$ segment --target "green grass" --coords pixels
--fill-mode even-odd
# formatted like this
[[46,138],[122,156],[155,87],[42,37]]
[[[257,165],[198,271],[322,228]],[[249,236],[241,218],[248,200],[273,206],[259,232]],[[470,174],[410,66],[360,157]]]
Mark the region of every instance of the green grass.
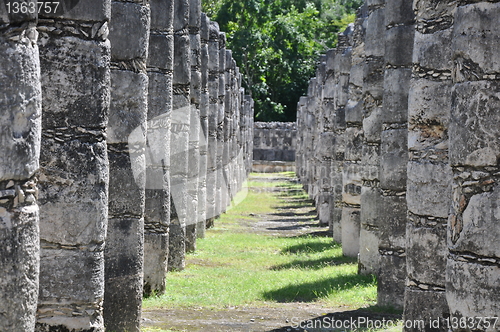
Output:
[[[354,259],[343,257],[341,247],[333,242],[330,237],[320,236],[274,237],[255,233],[250,226],[257,221],[259,215],[279,211],[279,207],[285,206],[300,207],[305,205],[304,200],[307,196],[300,189],[300,184],[283,181],[272,184],[285,187],[289,191],[282,193],[249,190],[239,198],[241,202],[215,221],[215,227],[207,231],[206,238],[197,241],[197,251],[187,255],[187,265],[185,271],[169,273],[167,277],[167,287],[165,295],[144,299],[144,308],[169,308],[190,307],[221,308],[240,305],[271,306],[287,302],[314,302],[333,307],[344,306],[354,308],[365,307],[375,304],[376,296],[376,281],[374,277],[357,275],[357,265]],[[249,182],[251,186],[268,185],[260,181]],[[252,176],[265,178],[268,174],[252,174]],[[293,173],[279,173],[292,178]]]

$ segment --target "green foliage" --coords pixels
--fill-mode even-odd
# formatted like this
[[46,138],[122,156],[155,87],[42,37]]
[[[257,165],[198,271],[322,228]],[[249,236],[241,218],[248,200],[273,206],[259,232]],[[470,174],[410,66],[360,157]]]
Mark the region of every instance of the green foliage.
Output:
[[232,49],[234,57],[243,75],[243,85],[255,100],[256,121],[294,121],[298,99],[306,93],[309,78],[314,76],[318,56],[327,49],[335,47],[337,39],[337,33],[343,30],[349,23],[354,21],[354,13],[362,0],[238,0],[234,1],[224,0],[203,0],[203,9],[220,24],[221,30],[226,32],[228,48]]

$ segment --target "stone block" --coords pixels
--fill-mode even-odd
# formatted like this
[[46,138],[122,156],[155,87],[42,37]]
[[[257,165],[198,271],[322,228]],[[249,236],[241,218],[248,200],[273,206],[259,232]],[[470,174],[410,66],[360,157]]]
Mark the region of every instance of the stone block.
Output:
[[408,138],[408,146],[409,150],[419,151],[429,148],[433,148],[442,150],[448,148],[448,135],[446,135],[446,130],[449,126],[449,119],[451,107],[451,86],[450,82],[438,82],[425,79],[412,80],[409,93],[408,102],[408,125],[409,129]]
[[[144,293],[148,295],[155,291],[156,294],[160,295],[165,292],[165,276],[167,272],[168,254],[168,247],[169,233],[159,233],[145,232],[144,249],[145,254],[144,259]],[[154,255],[148,255],[148,253],[158,253]]]
[[406,189],[407,175],[407,163],[408,159],[407,144],[407,129],[395,129],[391,130],[386,130],[382,132],[380,151],[380,186],[384,189],[399,191],[403,191]]
[[405,291],[404,304],[404,312],[403,321],[416,322],[405,328],[405,331],[411,332],[430,331],[447,331],[448,329],[446,322],[444,319],[449,317],[449,312],[447,309],[447,304],[445,292],[428,291],[414,288],[409,288],[407,287]]
[[363,132],[360,128],[352,127],[348,127],[345,132],[344,137],[346,143],[345,150],[345,161],[354,161],[361,160],[362,153],[363,139]]
[[362,274],[378,274],[380,254],[378,250],[379,246],[379,228],[382,221],[379,217],[381,204],[381,194],[380,189],[363,186],[361,194],[360,225],[360,249],[358,265],[358,272]]
[[408,119],[408,97],[410,86],[411,72],[412,72],[410,68],[398,68],[396,69],[386,69],[385,72],[384,77],[383,118],[383,123],[405,123]]
[[[500,218],[500,207],[499,203],[500,195],[500,185],[495,184],[492,191],[474,195],[470,198],[466,207],[462,215],[462,225],[451,225],[454,236],[448,246],[451,251],[465,253],[471,253],[483,257],[489,257],[500,258],[500,249],[497,245],[497,240],[500,235],[500,230],[497,226]],[[458,201],[464,197],[454,198],[454,205],[462,204]]]
[[[456,319],[472,317],[497,317],[500,310],[500,294],[497,290],[500,283],[500,269],[498,265],[477,263],[459,260],[453,257],[448,260],[446,271],[446,297],[450,310],[451,317]],[[494,331],[498,330],[498,322],[494,320],[490,320],[489,329],[486,323],[481,327],[485,331]],[[467,329],[463,329],[457,328],[456,331],[467,331]]]
[[128,2],[124,2],[112,1],[112,18],[109,31],[109,39],[112,46],[111,51],[111,55],[112,61],[123,61],[132,60],[138,58],[146,58],[148,49],[150,21],[150,11],[148,7],[139,4]]
[[406,258],[394,255],[380,255],[380,267],[378,275],[377,294],[377,305],[391,307],[397,309],[403,309],[404,302],[406,271]]
[[395,66],[411,66],[413,48],[414,28],[413,26],[397,26],[391,28],[386,31],[385,40],[385,59],[388,64]]
[[[108,60],[110,56],[109,43],[78,39],[73,37],[51,38],[46,40],[41,37],[40,42],[44,51],[40,55],[40,63],[42,68],[43,104],[45,113],[49,112],[52,116],[42,116],[43,129],[72,127],[79,128],[105,128],[108,120],[109,94],[109,88],[110,80]],[[79,75],[74,74],[74,66],[80,67]],[[61,98],[60,90],[64,90],[64,98]],[[67,75],[67,70],[71,70],[74,75]],[[87,93],[91,90],[92,94]]]
[[409,221],[406,227],[407,240],[406,245],[408,278],[422,284],[436,286],[444,288],[445,280],[445,274],[442,272],[445,270],[447,257],[446,228],[445,225],[437,225],[433,227],[418,225],[415,222]]
[[379,57],[384,55],[385,43],[378,42],[382,39],[385,33],[385,26],[384,22],[385,18],[385,12],[384,8],[379,8],[371,12],[367,18],[365,22],[366,26],[366,30],[364,50],[367,57]]
[[147,62],[147,67],[154,67],[167,70],[173,70],[173,61],[174,37],[173,35],[157,34],[150,34],[149,46],[149,50]]
[[372,181],[374,180],[378,181],[380,178],[379,170],[380,168],[380,147],[377,143],[377,145],[363,145],[362,149],[361,168],[361,179],[366,180]]
[[[137,129],[143,129],[146,120],[148,77],[145,73],[136,73],[131,71],[117,70],[111,71],[111,100],[109,118],[106,134],[108,144],[129,142],[129,138],[133,131]],[[135,112],[130,110],[144,110],[143,112],[137,111]]]
[[452,110],[450,126],[450,161],[452,165],[467,165],[479,167],[484,166],[496,166],[500,157],[500,143],[498,139],[500,132],[500,120],[496,113],[500,106],[500,85],[496,82],[479,81],[477,82],[468,82],[456,84],[454,88],[453,95],[454,104]]
[[[50,165],[50,168],[43,167],[40,174],[40,214],[41,222],[40,235],[43,241],[65,245],[87,245],[104,242],[107,222],[108,187],[108,167],[106,145],[104,141],[91,144],[73,140],[61,145],[50,139],[45,139],[42,143],[42,149],[46,152],[40,157],[44,165]],[[65,232],[55,230],[67,230]]]
[[0,144],[1,148],[0,167],[0,181],[15,179],[26,179],[31,177],[39,167],[39,160],[41,132],[41,93],[38,54],[38,48],[31,45],[9,43],[1,37],[0,42],[0,52],[3,58],[0,68],[0,88],[2,95],[0,106],[4,111],[0,113]]
[[427,34],[423,34],[417,31],[415,33],[414,39],[413,62],[414,63],[425,69],[432,70],[448,71],[452,69],[452,52],[451,47],[443,47],[443,45],[450,45],[452,36],[452,30],[450,27],[449,29],[441,30],[434,33]]
[[106,240],[105,259],[105,279],[104,310],[105,327],[109,329],[119,329],[128,330],[139,329],[141,324],[141,309],[143,290],[143,269],[144,223],[144,219],[128,218],[110,218],[108,221],[108,229],[113,231],[108,233]]
[[385,26],[405,24],[403,25],[409,25],[413,23],[414,18],[414,14],[411,1],[401,0],[386,0],[385,3]]
[[408,211],[417,215],[443,218],[447,218],[451,202],[451,188],[452,174],[451,169],[448,165],[439,163],[409,161],[408,165],[407,172],[408,179],[407,186],[407,193]]
[[383,107],[374,107],[369,114],[365,114],[365,116],[363,119],[363,128],[364,138],[366,142],[370,142],[379,143],[381,138],[382,127]]
[[[151,22],[150,26],[151,30],[160,31],[172,32],[173,26],[173,12],[174,0],[150,0],[151,14]],[[167,49],[163,50],[167,52]]]
[[[500,73],[500,59],[497,54],[500,54],[500,26],[496,24],[498,16],[500,15],[500,4],[496,3],[482,2],[458,7],[455,16],[455,21],[451,43],[453,50],[457,56],[464,57],[463,60],[470,61],[469,67],[473,65],[472,71],[478,71],[477,74],[486,73]],[[462,67],[456,69],[459,71],[468,69]],[[467,80],[476,80],[474,78]]]
[[190,40],[189,35],[180,35],[176,34],[174,37],[174,63],[173,82],[174,86],[177,85],[189,85],[190,83],[191,72],[190,57]]
[[342,210],[341,228],[342,236],[342,252],[344,256],[351,257],[358,257],[360,242],[359,244],[360,224],[360,213],[359,208],[354,208],[344,207]]
[[357,164],[344,163],[343,172],[343,177],[342,181],[343,185],[342,201],[348,204],[355,205],[360,205],[361,183],[361,165]]
[[383,222],[380,223],[380,241],[379,248],[386,250],[400,251],[405,248],[406,244],[407,207],[406,198],[403,196],[380,196],[379,199],[380,204],[378,216]]

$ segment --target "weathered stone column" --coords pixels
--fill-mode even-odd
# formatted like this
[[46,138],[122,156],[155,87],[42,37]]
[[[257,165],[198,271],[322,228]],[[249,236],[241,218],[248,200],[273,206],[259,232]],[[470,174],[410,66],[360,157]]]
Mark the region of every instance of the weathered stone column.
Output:
[[310,80],[308,90],[307,108],[308,110],[308,137],[307,146],[311,146],[307,153],[307,183],[308,181],[307,191],[309,198],[315,200],[315,192],[316,188],[315,184],[316,168],[316,150],[315,148],[317,144],[316,131],[317,121],[318,121],[316,112],[317,108],[317,78],[315,77]]
[[[346,127],[345,116],[345,110],[349,95],[349,85],[351,65],[353,25],[349,25],[343,32],[338,35],[338,41],[337,50],[329,54],[329,61],[327,61],[327,70],[331,70],[331,81],[332,86],[325,85],[325,99],[328,90],[328,94],[334,98],[328,102],[328,107],[333,116],[331,120],[331,129],[334,141],[332,143],[333,147],[331,161],[331,169],[330,173],[331,183],[331,192],[329,206],[329,228],[333,232],[334,239],[341,240],[342,199],[343,177],[343,165],[345,150],[345,131]],[[335,87],[334,91],[329,90]]]
[[221,213],[225,212],[226,207],[224,204],[224,192],[227,187],[224,175],[224,162],[223,158],[224,146],[224,132],[225,128],[224,124],[225,116],[225,62],[226,54],[225,50],[226,42],[225,32],[220,32],[218,40],[219,44],[219,65],[218,78],[219,82],[218,87],[218,99],[217,122],[217,149],[216,162],[217,176],[216,185],[217,189],[215,202],[216,208],[216,217],[220,216]]
[[340,227],[333,227],[334,240],[338,242],[342,242],[343,253],[348,256],[356,257],[359,251],[361,188],[361,165],[360,167],[363,138],[362,122],[363,110],[363,73],[365,64],[364,41],[365,30],[363,25],[366,17],[366,8],[364,5],[358,12],[357,18],[353,33],[352,60],[352,65],[350,73],[349,94],[349,98],[345,110],[346,129],[344,134],[345,146],[342,183],[343,187],[342,194],[342,203],[343,203]]
[[450,162],[453,169],[452,200],[452,207],[448,222],[448,239],[446,275],[446,298],[449,306],[453,331],[499,331],[500,325],[497,318],[500,312],[500,249],[498,242],[500,235],[500,163],[500,115],[500,69],[498,58],[500,51],[499,45],[500,27],[497,20],[500,15],[500,3],[465,1],[458,7],[454,16],[454,26],[451,38],[454,63],[453,74],[454,86],[453,90],[449,134],[449,149]]
[[334,154],[332,150],[334,146],[332,140],[332,136],[329,132],[330,113],[323,99],[325,87],[326,75],[326,64],[327,58],[324,54],[320,58],[316,74],[318,85],[317,92],[318,100],[317,145],[316,156],[317,154],[317,181],[318,193],[316,197],[316,208],[320,225],[328,225],[330,216],[329,206],[331,193],[331,159]]
[[232,91],[231,86],[233,71],[231,67],[232,62],[231,51],[226,49],[225,51],[224,66],[225,83],[224,102],[223,138],[222,168],[225,185],[223,185],[221,195],[223,210],[225,212],[230,203],[231,199],[230,195],[231,191],[231,181],[230,158],[230,136],[231,128],[232,106]]
[[250,95],[245,95],[245,107],[248,107],[246,112],[248,121],[247,124],[247,133],[246,138],[247,136],[246,158],[247,162],[246,167],[246,176],[248,176],[252,169],[253,159],[253,139],[254,117],[254,102]]
[[448,311],[445,296],[446,234],[446,225],[450,207],[452,174],[448,158],[448,127],[451,104],[451,83],[452,56],[450,47],[452,30],[454,3],[436,3],[432,1],[420,1],[415,3],[416,23],[413,54],[413,72],[410,86],[408,104],[408,139],[409,159],[407,169],[407,195],[408,215],[406,237],[407,284],[405,298],[405,315],[408,319],[430,317],[436,318],[448,316]]
[[189,132],[189,144],[188,193],[187,209],[186,232],[186,252],[195,251],[197,234],[196,233],[198,221],[198,211],[199,199],[198,195],[199,191],[200,145],[200,131],[201,127],[200,118],[201,87],[200,54],[201,41],[200,37],[201,19],[201,0],[189,0],[189,26],[191,72],[190,87],[191,110]]
[[298,103],[297,110],[298,108],[297,117],[297,129],[296,154],[296,172],[299,179],[303,187],[306,183],[306,170],[305,147],[306,135],[307,129],[306,124],[307,108],[306,110],[307,100],[307,96],[301,96]]
[[200,238],[204,238],[206,227],[208,202],[207,191],[208,152],[208,119],[210,100],[208,85],[209,73],[209,51],[208,47],[209,35],[209,19],[205,13],[201,13],[201,25],[200,36],[201,40],[200,53],[201,79],[200,115],[200,126],[199,145],[200,153],[199,176],[198,210],[197,237]]
[[218,103],[219,89],[219,27],[216,22],[210,22],[209,31],[209,61],[208,65],[209,71],[208,81],[209,103],[208,126],[207,170],[207,227],[213,225],[214,218],[217,216],[216,208],[217,184],[217,124],[219,105]]
[[377,204],[376,211],[381,221],[379,232],[372,235],[379,238],[380,265],[379,272],[379,300],[382,304],[402,308],[404,301],[404,292],[406,277],[406,229],[407,219],[406,186],[407,179],[406,172],[408,157],[407,141],[408,93],[410,80],[414,30],[414,20],[411,3],[398,0],[386,0],[385,21],[385,59],[384,90],[380,155],[380,192],[382,196],[374,197],[373,203]]
[[43,96],[42,139],[40,162],[40,237],[41,241],[40,286],[36,330],[41,331],[103,331],[104,263],[104,246],[108,215],[108,169],[107,148],[105,136],[108,119],[110,88],[110,44],[107,38],[111,1],[81,0],[71,6],[64,2],[57,11],[45,15],[39,19],[39,37],[42,92]]
[[108,217],[108,226],[105,250],[105,273],[104,318],[106,330],[113,331],[140,331],[143,286],[145,181],[145,154],[147,107],[148,78],[146,70],[146,61],[148,52],[150,21],[150,10],[148,2],[134,3],[127,1],[113,0],[110,26],[111,58],[111,101],[106,140],[110,171]]
[[165,276],[167,269],[169,244],[169,227],[173,202],[170,190],[170,138],[172,106],[173,55],[174,47],[173,24],[173,0],[151,0],[151,22],[147,68],[149,80],[148,99],[146,161],[147,165],[146,180],[146,201],[144,233],[144,295],[163,294],[165,290]]
[[173,200],[173,206],[171,212],[171,217],[169,237],[169,250],[168,271],[183,270],[185,266],[186,238],[186,232],[188,208],[188,193],[189,141],[191,110],[190,91],[191,70],[190,53],[190,40],[188,28],[189,20],[189,0],[174,0],[174,62],[173,87],[173,102],[171,136],[171,193]]
[[[16,15],[9,11],[9,7],[3,4],[0,7],[0,52],[2,59],[0,66],[0,90],[2,94],[0,101],[1,114],[0,119],[0,277],[0,331],[33,331],[35,324],[35,317],[38,294],[39,266],[39,211],[37,203],[37,180],[35,173],[39,167],[39,162],[41,131],[41,105],[40,67],[38,55],[36,24],[36,15]],[[30,1],[26,4],[36,7],[36,2]],[[11,5],[20,3],[11,1]]]

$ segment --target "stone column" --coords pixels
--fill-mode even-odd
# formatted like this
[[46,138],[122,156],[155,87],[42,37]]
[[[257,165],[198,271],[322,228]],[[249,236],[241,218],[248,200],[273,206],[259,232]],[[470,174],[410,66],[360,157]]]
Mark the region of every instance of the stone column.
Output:
[[307,158],[308,162],[307,169],[307,181],[308,183],[307,192],[310,199],[315,200],[315,192],[316,188],[315,184],[316,160],[316,147],[317,143],[316,132],[317,121],[318,121],[316,112],[317,108],[317,78],[315,77],[310,80],[309,84],[308,93],[308,103],[307,107],[308,111],[308,141],[306,146],[310,146],[311,147],[307,153]]
[[200,37],[201,19],[201,0],[189,0],[189,28],[191,63],[191,75],[190,86],[191,108],[189,135],[189,148],[188,189],[187,213],[186,228],[186,252],[195,251],[197,234],[196,233],[198,221],[198,208],[199,200],[198,193],[199,189],[200,149],[200,116],[201,88],[200,53],[201,41]]
[[199,176],[198,221],[196,230],[198,238],[205,238],[206,223],[208,212],[207,182],[208,160],[208,118],[210,101],[209,100],[210,96],[208,87],[209,71],[209,52],[208,48],[209,34],[209,19],[205,13],[201,13],[201,25],[200,36],[201,40],[200,53],[201,79],[200,115],[200,128],[199,145],[200,153]]
[[169,229],[172,200],[170,189],[170,137],[172,106],[173,54],[174,47],[173,24],[173,0],[151,0],[151,22],[147,68],[149,80],[148,98],[146,162],[147,166],[146,179],[146,201],[144,233],[144,295],[161,294],[165,293],[165,275],[167,270],[169,242]]
[[246,176],[248,176],[252,169],[253,157],[253,145],[254,117],[254,113],[253,106],[254,102],[250,95],[245,95],[245,107],[247,107],[246,115],[248,120],[247,125],[247,131],[246,138],[247,136],[246,158],[247,162],[246,167]]
[[150,22],[149,2],[135,3],[119,0],[113,0],[109,39],[111,43],[111,99],[107,137],[107,148],[110,172],[109,187],[108,226],[105,250],[105,274],[104,317],[106,329],[112,331],[140,331],[143,285],[145,182],[145,155],[148,77],[146,70],[146,62],[148,50]]
[[[0,52],[2,59],[0,66],[0,90],[2,94],[0,101],[1,112],[0,119],[0,277],[0,331],[33,331],[35,324],[35,314],[37,305],[39,272],[39,211],[37,203],[37,178],[35,174],[39,167],[39,162],[41,131],[41,105],[40,67],[37,42],[36,15],[14,15],[7,5],[0,4]],[[36,2],[30,1],[26,5],[36,7]],[[11,6],[20,3],[12,1]]]
[[316,75],[318,82],[318,121],[317,125],[318,135],[318,140],[316,153],[318,162],[317,177],[318,194],[316,198],[316,208],[318,213],[319,225],[329,225],[330,211],[329,207],[331,192],[331,159],[334,154],[332,150],[334,146],[332,140],[332,136],[329,131],[330,114],[328,106],[323,99],[326,82],[326,66],[327,56],[321,56]]
[[224,198],[224,193],[227,187],[225,179],[223,154],[224,152],[224,134],[225,128],[224,124],[225,118],[225,84],[226,80],[225,78],[226,38],[224,32],[220,32],[218,40],[219,42],[219,73],[218,95],[217,126],[217,157],[216,161],[217,169],[217,177],[216,184],[217,188],[216,197],[216,217],[220,216],[220,214],[225,212],[226,208]]
[[188,217],[188,199],[189,141],[191,110],[190,89],[191,72],[190,49],[190,40],[188,28],[190,7],[189,0],[174,0],[174,64],[173,85],[173,102],[171,136],[171,193],[173,200],[173,206],[171,212],[171,217],[169,237],[169,252],[168,271],[183,270],[185,266],[186,238],[186,229]]
[[307,131],[306,122],[307,108],[306,110],[307,100],[307,96],[301,96],[298,103],[297,110],[298,108],[297,117],[297,132],[296,159],[296,171],[300,181],[303,186],[305,185],[306,181],[306,175],[305,142],[306,138],[305,136]]
[[380,234],[374,233],[375,237],[379,236],[380,267],[379,279],[383,284],[378,291],[386,293],[384,303],[403,308],[403,301],[406,276],[406,233],[407,215],[406,192],[408,153],[407,143],[408,95],[410,81],[414,31],[414,18],[411,3],[398,0],[386,0],[385,23],[385,64],[383,110],[382,119],[383,125],[381,138],[380,159],[380,188],[382,196],[377,198],[373,201],[378,203],[378,217],[389,222],[383,222],[379,229]]
[[208,124],[208,137],[207,160],[207,227],[211,226],[217,214],[216,210],[217,182],[217,122],[219,106],[218,102],[219,90],[219,25],[215,22],[210,22],[209,31],[209,41],[208,45],[209,51],[209,57],[208,68],[209,72],[208,81],[209,103]]
[[223,206],[228,207],[231,203],[232,183],[231,150],[232,146],[231,141],[231,133],[233,129],[232,121],[233,113],[233,101],[234,101],[232,89],[234,70],[232,66],[232,54],[231,50],[226,50],[225,55],[225,85],[224,108],[224,138],[223,161],[223,174],[226,184],[226,185],[223,189]]
[[451,87],[452,55],[450,45],[451,41],[454,4],[442,3],[437,4],[432,1],[421,1],[415,3],[413,10],[416,14],[416,28],[413,47],[413,71],[408,98],[408,141],[409,159],[407,167],[407,200],[408,210],[406,251],[407,271],[407,282],[405,298],[405,315],[408,319],[428,317],[438,318],[448,316],[445,295],[446,237],[446,225],[450,207],[452,173],[448,158],[448,132],[451,102]]
[[365,35],[364,24],[366,17],[366,8],[364,5],[358,12],[353,34],[352,59],[352,65],[350,73],[349,94],[349,99],[346,106],[345,111],[346,130],[344,135],[345,145],[342,183],[343,187],[342,194],[342,201],[343,205],[340,226],[339,228],[333,227],[334,240],[338,242],[342,242],[343,253],[348,256],[356,257],[359,251],[361,188],[361,167],[360,165],[362,153],[363,133],[362,125],[363,115],[363,73],[365,65],[364,40]]
[[335,86],[335,90],[328,94],[334,97],[329,101],[328,106],[332,112],[331,127],[330,131],[332,132],[334,141],[332,144],[334,147],[332,152],[330,173],[331,183],[331,192],[329,204],[329,227],[333,234],[334,239],[341,240],[341,226],[340,226],[342,214],[342,189],[343,165],[345,150],[345,131],[346,127],[345,116],[345,110],[349,95],[349,85],[351,65],[352,48],[351,46],[353,30],[353,25],[349,25],[346,30],[338,35],[338,40],[337,51],[330,54],[329,61],[327,61],[327,69],[331,69],[332,81],[333,86],[328,88],[325,84],[325,96],[327,90]]
[[482,331],[498,331],[500,324],[496,318],[490,318],[488,324],[485,318],[480,322],[481,317],[498,317],[500,312],[500,249],[498,242],[500,235],[500,164],[500,114],[500,68],[498,60],[500,28],[497,23],[500,12],[500,3],[466,1],[461,3],[454,14],[454,26],[451,41],[454,62],[452,71],[454,82],[449,132],[449,156],[453,171],[452,194],[452,207],[448,222],[446,278],[446,296],[451,316],[452,327],[452,331],[469,331],[476,329]]
[[105,134],[108,120],[110,89],[110,44],[107,38],[111,1],[81,0],[71,5],[64,3],[54,12],[39,17],[39,37],[42,92],[43,96],[42,139],[40,162],[40,243],[41,247],[40,284],[36,331],[103,331],[104,263],[104,246],[108,215],[108,160]]

